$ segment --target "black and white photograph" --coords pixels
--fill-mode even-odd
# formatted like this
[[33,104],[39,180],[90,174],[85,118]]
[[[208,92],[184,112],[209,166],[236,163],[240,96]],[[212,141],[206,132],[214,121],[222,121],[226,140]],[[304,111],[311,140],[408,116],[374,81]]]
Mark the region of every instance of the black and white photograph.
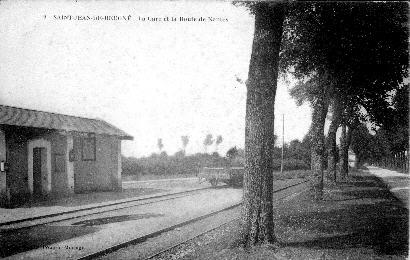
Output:
[[141,1],[123,0],[0,0],[0,259],[75,259],[200,260],[381,259],[409,259],[409,1],[310,1],[280,0],[276,1],[174,0]]

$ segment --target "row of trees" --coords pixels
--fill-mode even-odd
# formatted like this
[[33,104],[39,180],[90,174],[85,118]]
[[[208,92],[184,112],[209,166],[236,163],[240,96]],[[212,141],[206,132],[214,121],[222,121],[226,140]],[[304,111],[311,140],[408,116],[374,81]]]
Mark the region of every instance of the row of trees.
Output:
[[[223,141],[223,139],[222,135],[218,135],[214,141],[214,139],[212,134],[207,134],[204,139],[203,141],[204,149],[205,153],[207,153],[208,147],[215,143],[215,152],[218,152],[218,147]],[[181,152],[184,154],[186,154],[186,148],[189,143],[189,136],[185,135],[183,136],[181,136],[182,148]],[[159,150],[159,153],[162,153],[162,150],[164,146],[162,138],[158,138],[157,141],[157,146]]]
[[[299,84],[291,91],[292,96],[300,103],[309,102],[313,108],[312,125],[313,156],[316,157],[313,170],[317,180],[314,184],[318,200],[322,197],[323,183],[323,159],[326,148],[328,152],[328,168],[327,181],[336,182],[336,130],[342,126],[341,157],[341,165],[340,178],[344,180],[348,171],[348,163],[347,154],[352,132],[359,124],[367,119],[379,125],[386,125],[389,118],[388,113],[390,105],[387,98],[393,90],[401,89],[407,66],[407,39],[403,24],[407,16],[403,11],[401,4],[389,5],[382,3],[362,3],[358,4],[344,3],[334,3],[330,4],[296,4],[285,23],[286,30],[291,33],[284,34],[281,57],[281,67],[283,71],[292,73],[299,80]],[[324,141],[324,122],[329,109],[332,114],[331,123],[327,136],[327,145]]]
[[[283,162],[285,171],[298,170],[306,170],[310,169],[310,141],[307,135],[302,141],[296,139],[287,144],[286,142],[284,145],[284,158]],[[226,157],[232,166],[245,166],[245,151],[235,146],[229,149],[226,153]],[[274,147],[272,154],[273,155],[272,170],[275,171],[279,171],[281,167],[282,159],[281,161],[282,151],[282,147]]]
[[[244,3],[255,16],[255,29],[247,85],[245,144],[245,169],[242,231],[244,246],[250,246],[262,243],[275,243],[272,200],[272,156],[274,149],[274,110],[275,96],[279,72],[293,75],[299,82],[290,92],[300,105],[306,101],[311,105],[313,112],[310,132],[311,146],[311,169],[310,183],[316,199],[322,199],[324,180],[324,156],[327,149],[329,170],[326,178],[331,182],[336,182],[336,132],[340,126],[342,130],[341,155],[341,180],[347,175],[347,153],[353,130],[366,120],[377,126],[389,126],[391,106],[388,99],[392,92],[400,92],[404,88],[403,79],[406,75],[408,63],[408,42],[407,21],[408,5],[404,3],[362,3],[334,2],[330,3],[318,2],[301,3],[284,1],[272,2]],[[331,123],[326,141],[324,133],[325,118],[331,112]]]
[[352,132],[351,148],[356,153],[359,164],[368,163],[380,164],[385,160],[404,153],[408,153],[409,147],[408,122],[409,88],[407,84],[405,87],[396,91],[391,101],[390,114],[390,122],[392,123],[382,125],[374,131],[376,134],[371,134],[367,126],[363,123],[358,124],[356,128]]
[[[203,167],[243,167],[245,163],[245,154],[244,150],[236,147],[229,148],[224,157],[215,152],[211,154],[203,153],[199,153],[190,155],[186,155],[181,151],[177,152],[173,155],[168,155],[164,152],[157,154],[152,154],[149,156],[140,158],[128,157],[122,157],[122,171],[123,175],[132,175],[136,176],[151,175],[194,175],[200,171]],[[306,138],[301,142],[296,139],[285,145],[284,150],[284,170],[307,170],[310,166],[310,156],[309,143]],[[279,171],[281,166],[281,148],[275,146],[274,153],[274,159],[272,167],[274,171]]]
[[204,167],[226,167],[229,163],[228,159],[220,156],[218,153],[209,154],[205,153],[200,153],[189,155],[184,155],[181,151],[169,156],[165,153],[157,154],[153,154],[149,156],[140,158],[128,157],[122,157],[122,171],[123,175],[133,175],[138,177],[145,175],[174,175],[191,176],[196,174]]

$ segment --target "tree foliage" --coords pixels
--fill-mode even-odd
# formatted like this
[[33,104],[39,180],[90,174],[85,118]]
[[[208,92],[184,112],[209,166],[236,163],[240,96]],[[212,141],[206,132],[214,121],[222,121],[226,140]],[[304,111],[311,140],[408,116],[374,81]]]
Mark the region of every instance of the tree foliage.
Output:
[[376,137],[384,140],[388,147],[387,151],[390,154],[401,152],[409,149],[409,86],[405,85],[400,89],[396,91],[392,99],[392,105],[390,109],[390,113],[388,118],[388,122],[380,127],[377,131]]
[[304,79],[302,86],[298,86],[294,91],[299,97],[301,92],[310,97],[317,96],[315,90],[320,84],[312,84],[311,79],[321,74],[326,74],[328,79],[327,83],[335,95],[343,98],[346,107],[362,106],[366,109],[369,119],[379,124],[386,121],[388,113],[388,105],[387,98],[391,90],[399,88],[402,84],[403,78],[407,75],[408,61],[408,40],[407,21],[408,7],[407,3],[375,3],[367,2],[361,3],[341,2],[331,3],[296,3],[292,5],[292,9],[286,23],[281,55],[281,67],[283,71],[291,71],[299,79]]
[[181,136],[182,147],[185,154],[185,152],[186,148],[189,142],[189,136],[185,135],[186,136]]
[[352,137],[351,148],[356,155],[356,158],[359,164],[361,164],[370,160],[373,156],[373,138],[365,124],[362,123],[355,127],[355,128],[352,133]]
[[[364,119],[364,115],[377,124],[386,124],[390,118],[388,97],[392,90],[400,89],[403,79],[407,72],[408,60],[407,3],[368,3],[334,2],[330,3],[320,2],[296,3],[291,5],[289,15],[285,23],[285,32],[283,37],[280,66],[283,72],[290,72],[300,81],[291,91],[291,95],[296,99],[298,104],[309,102],[317,116],[321,119],[323,114],[316,111],[318,103],[324,109],[326,104],[326,99],[336,99],[342,103],[343,113],[342,123],[348,125],[350,129]],[[313,142],[313,146],[320,154],[321,146],[316,142],[321,142],[322,137]],[[322,135],[321,124],[317,124],[316,133],[312,136]],[[320,119],[313,116],[312,123]],[[362,107],[367,113],[362,114]],[[336,145],[334,141],[328,144]]]
[[212,134],[207,134],[203,142],[204,145],[207,146],[212,145],[213,141],[214,142]]
[[218,135],[216,140],[215,143],[217,145],[218,145],[223,142],[223,137],[220,135]]
[[226,157],[229,159],[234,159],[238,154],[238,150],[236,146],[235,146],[233,147],[232,147],[229,149],[228,150],[226,153]]
[[[408,7],[407,3],[369,3],[333,2],[331,3],[316,2],[312,3],[295,3],[291,5],[291,10],[285,24],[285,32],[283,36],[281,56],[281,71],[291,71],[295,77],[309,83],[310,79],[322,74],[329,79],[328,84],[342,95],[349,95],[350,99],[363,105],[370,111],[378,106],[379,101],[383,104],[387,93],[400,85],[407,72],[408,58],[408,48],[407,17]],[[309,93],[315,93],[315,88],[320,84],[310,84],[304,88]]]
[[204,139],[203,142],[204,148],[206,153],[207,150],[207,147],[213,144],[214,140],[212,134],[207,134]]
[[310,147],[305,138],[302,142],[296,139],[292,140],[286,148],[285,151],[285,158],[291,158],[303,161],[306,165],[310,167]]
[[157,146],[160,152],[160,154],[163,148],[164,147],[162,138],[158,138],[157,141]]
[[166,154],[159,155],[157,154],[153,154],[147,157],[138,158],[130,157],[122,157],[122,165],[123,175],[135,175],[139,176],[146,175],[182,175],[191,176],[196,174],[204,167],[226,167],[228,160],[222,157],[214,155],[200,153],[191,155],[185,156],[179,151],[174,155],[166,156]]
[[218,135],[215,141],[215,152],[218,152],[218,148],[219,146],[223,141],[223,137],[220,135]]

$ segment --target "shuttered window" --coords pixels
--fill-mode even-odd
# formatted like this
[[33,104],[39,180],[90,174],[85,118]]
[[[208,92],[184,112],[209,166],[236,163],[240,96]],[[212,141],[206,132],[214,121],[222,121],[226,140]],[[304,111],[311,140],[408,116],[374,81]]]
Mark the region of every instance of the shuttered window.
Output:
[[87,136],[82,138],[81,147],[82,145],[82,160],[85,161],[95,161],[96,159],[96,139],[94,134],[88,134]]

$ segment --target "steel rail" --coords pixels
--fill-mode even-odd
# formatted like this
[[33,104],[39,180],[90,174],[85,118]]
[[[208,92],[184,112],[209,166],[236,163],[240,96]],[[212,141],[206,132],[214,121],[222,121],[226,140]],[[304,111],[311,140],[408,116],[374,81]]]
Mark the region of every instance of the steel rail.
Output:
[[[211,232],[215,230],[231,223],[239,219],[241,217],[236,217],[228,221],[224,222],[217,226],[206,230],[185,240],[181,242],[176,243],[160,251],[143,258],[143,260],[149,260],[161,255],[177,247],[187,243],[199,237]],[[277,190],[273,192],[276,193],[292,187],[306,183],[307,182],[309,182],[307,180],[300,183],[293,185]],[[295,194],[292,194],[294,193],[287,195],[280,199],[283,199],[291,196]]]
[[170,246],[160,251],[150,255],[147,257],[143,258],[143,260],[145,260],[152,259],[173,249],[179,246],[187,243],[194,239],[206,234],[207,233],[208,233],[222,227],[223,226],[233,222],[234,221],[239,219],[239,217],[236,217],[232,219],[217,226],[210,229],[208,229],[202,232],[183,241]]
[[[116,244],[95,252],[89,254],[75,259],[78,260],[85,260],[94,259],[114,252],[126,247],[133,245],[138,244],[150,238],[155,237],[161,234],[172,230],[201,220],[217,214],[234,208],[239,206],[243,203],[240,202],[225,208],[208,213],[201,216],[189,219],[160,230],[135,238],[133,238],[127,241]],[[306,183],[309,180],[306,180],[273,191],[273,194],[287,189],[293,187]],[[283,198],[293,195],[293,193],[284,197]],[[177,247],[180,243],[178,245],[174,245],[170,247]],[[188,241],[196,237],[186,240]],[[150,259],[149,257],[144,259]],[[149,256],[154,257],[155,255]]]
[[154,237],[162,233],[167,232],[180,227],[185,226],[189,224],[206,218],[224,211],[240,206],[243,202],[240,202],[225,208],[197,217],[181,222],[171,226],[148,234],[140,237],[131,239],[127,241],[119,243],[114,245],[98,251],[76,259],[79,260],[93,259],[116,251],[122,248],[143,242],[147,239]]
[[[17,220],[6,222],[0,224],[0,230],[8,230],[6,231],[15,230],[19,230],[47,224],[54,223],[87,216],[113,211],[144,205],[185,197],[192,193],[203,191],[209,189],[222,188],[228,185],[222,185],[224,186],[213,187],[209,187],[192,190],[184,191],[173,193],[159,195],[145,198],[138,198],[130,200],[103,205],[87,208],[74,210],[72,211],[62,212],[46,215],[38,216],[21,220]],[[21,223],[28,222],[36,220],[45,219],[61,216],[67,215],[67,217],[60,219],[43,222],[32,224],[26,226],[18,227],[4,228],[5,226],[9,226]],[[129,204],[146,201],[148,200],[154,200],[143,203],[130,205],[125,205],[124,204]],[[68,215],[78,213],[80,212],[84,212],[84,214],[73,216],[68,216]],[[95,210],[98,209],[102,209],[101,211],[95,212],[86,212],[89,211]],[[165,199],[155,200],[160,198],[164,198]],[[118,206],[120,205],[124,205],[125,206]]]

